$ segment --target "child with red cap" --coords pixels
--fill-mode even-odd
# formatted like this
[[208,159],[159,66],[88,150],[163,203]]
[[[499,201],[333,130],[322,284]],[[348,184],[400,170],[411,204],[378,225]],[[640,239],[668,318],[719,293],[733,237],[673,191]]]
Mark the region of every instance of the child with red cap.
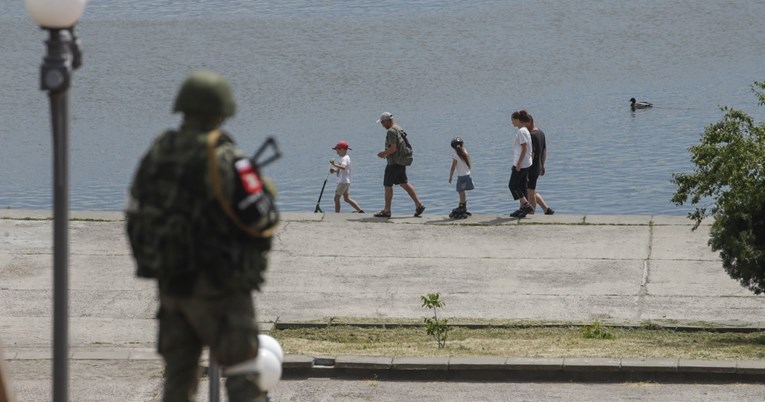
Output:
[[336,146],[332,148],[340,158],[337,162],[331,162],[330,173],[337,173],[337,185],[334,198],[335,208],[335,213],[340,212],[340,196],[344,198],[345,202],[352,206],[356,210],[353,212],[364,213],[355,200],[350,197],[349,192],[351,181],[351,161],[350,156],[346,153],[351,149],[346,141],[340,141]]

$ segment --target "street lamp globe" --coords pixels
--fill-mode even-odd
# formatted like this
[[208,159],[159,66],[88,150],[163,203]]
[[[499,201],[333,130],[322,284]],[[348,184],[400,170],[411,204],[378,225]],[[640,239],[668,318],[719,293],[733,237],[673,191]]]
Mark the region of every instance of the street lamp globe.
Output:
[[83,12],[87,0],[25,0],[26,10],[39,26],[50,29],[69,28],[76,24]]
[[270,351],[263,348],[259,348],[255,363],[255,368],[259,375],[257,381],[258,388],[262,391],[268,392],[274,388],[281,378],[282,372],[282,364],[276,356]]

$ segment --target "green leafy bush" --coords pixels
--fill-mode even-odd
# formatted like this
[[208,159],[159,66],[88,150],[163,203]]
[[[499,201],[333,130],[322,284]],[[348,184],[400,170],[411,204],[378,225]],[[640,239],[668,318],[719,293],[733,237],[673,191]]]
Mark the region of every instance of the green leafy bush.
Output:
[[[688,215],[695,223],[693,230],[697,229],[704,218],[710,216],[714,218],[710,231],[709,246],[715,251],[719,251],[725,272],[757,295],[765,291],[765,122],[755,123],[753,118],[745,112],[722,106],[724,116],[719,122],[709,125],[701,136],[700,143],[689,148],[691,161],[695,166],[693,173],[675,173],[672,180],[678,187],[671,200],[679,205],[689,202],[697,207]],[[765,82],[756,82],[752,87],[760,106],[765,106]]]

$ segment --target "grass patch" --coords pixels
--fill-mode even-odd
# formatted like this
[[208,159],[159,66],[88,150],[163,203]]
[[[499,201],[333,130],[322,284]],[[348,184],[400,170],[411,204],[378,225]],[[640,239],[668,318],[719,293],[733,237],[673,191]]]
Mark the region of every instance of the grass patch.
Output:
[[589,339],[613,339],[614,335],[612,331],[598,322],[582,327],[583,337]]
[[742,333],[709,332],[703,331],[689,332],[664,329],[599,327],[598,332],[611,334],[608,339],[596,336],[587,338],[582,327],[544,328],[484,328],[472,329],[450,325],[449,341],[444,349],[437,348],[431,337],[426,334],[424,327],[362,328],[352,326],[334,325],[329,327],[274,330],[271,334],[280,341],[286,353],[314,356],[360,355],[369,356],[490,356],[537,357],[665,358],[741,360],[765,358],[765,334],[759,332]]

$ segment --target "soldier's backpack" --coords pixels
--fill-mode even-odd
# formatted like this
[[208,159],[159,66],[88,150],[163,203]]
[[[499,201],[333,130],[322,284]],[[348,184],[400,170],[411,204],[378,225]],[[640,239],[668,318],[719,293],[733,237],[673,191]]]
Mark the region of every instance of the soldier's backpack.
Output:
[[413,149],[409,141],[408,142],[407,133],[403,130],[399,129],[401,141],[397,145],[397,150],[394,156],[394,162],[399,165],[406,166],[410,166],[413,161]]
[[[168,131],[158,138],[142,160],[134,179],[126,211],[127,231],[136,265],[136,276],[146,278],[164,278],[185,277],[196,270],[192,253],[194,246],[191,227],[195,212],[200,208],[195,204],[200,202],[199,189],[196,189],[194,176],[204,174],[206,152],[205,143],[194,146],[185,146],[183,152],[178,152],[178,143],[188,141],[175,131]],[[203,162],[195,165],[195,161]]]

